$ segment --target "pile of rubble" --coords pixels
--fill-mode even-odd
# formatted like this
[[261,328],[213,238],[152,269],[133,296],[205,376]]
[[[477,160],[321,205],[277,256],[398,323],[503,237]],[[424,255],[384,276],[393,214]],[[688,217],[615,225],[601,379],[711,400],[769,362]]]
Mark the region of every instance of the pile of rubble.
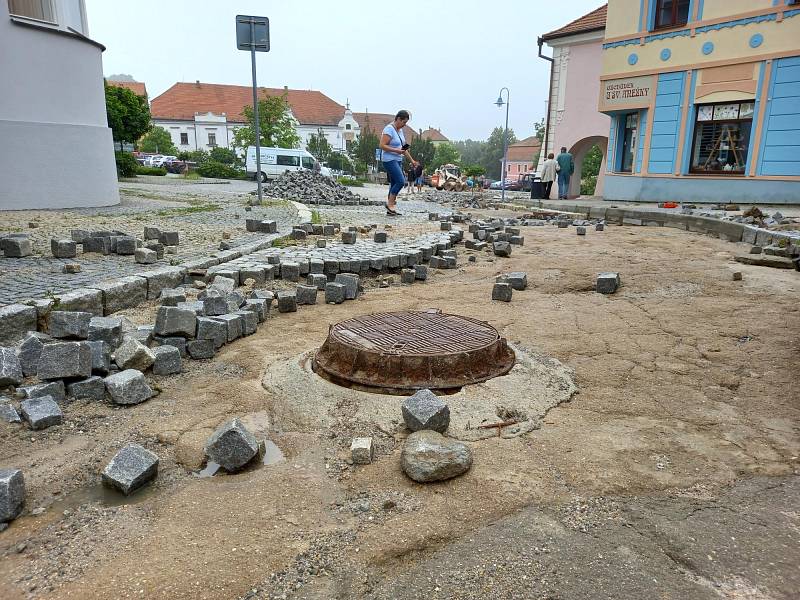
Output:
[[334,179],[308,170],[287,171],[278,177],[265,183],[263,187],[265,195],[272,197],[298,201],[308,204],[341,205],[382,205],[383,201],[368,200],[354,193]]

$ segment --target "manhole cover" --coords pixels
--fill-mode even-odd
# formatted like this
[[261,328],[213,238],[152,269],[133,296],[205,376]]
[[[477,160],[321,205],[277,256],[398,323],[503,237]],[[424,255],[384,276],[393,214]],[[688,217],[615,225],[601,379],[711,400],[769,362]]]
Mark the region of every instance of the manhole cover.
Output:
[[345,385],[350,384],[396,392],[426,388],[442,390],[456,389],[468,384],[477,383],[507,373],[514,365],[515,355],[506,342],[490,324],[473,319],[432,310],[373,314],[346,320],[331,327],[327,339],[314,358],[314,368],[334,381]]

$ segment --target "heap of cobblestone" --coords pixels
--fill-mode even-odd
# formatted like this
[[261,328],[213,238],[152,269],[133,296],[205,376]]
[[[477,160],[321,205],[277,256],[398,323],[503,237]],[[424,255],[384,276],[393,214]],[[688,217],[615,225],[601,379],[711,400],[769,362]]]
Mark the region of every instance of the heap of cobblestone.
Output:
[[308,170],[300,171],[287,171],[275,179],[264,183],[264,194],[271,197],[300,201],[307,204],[320,205],[380,205],[384,202],[364,198],[354,193],[334,179]]

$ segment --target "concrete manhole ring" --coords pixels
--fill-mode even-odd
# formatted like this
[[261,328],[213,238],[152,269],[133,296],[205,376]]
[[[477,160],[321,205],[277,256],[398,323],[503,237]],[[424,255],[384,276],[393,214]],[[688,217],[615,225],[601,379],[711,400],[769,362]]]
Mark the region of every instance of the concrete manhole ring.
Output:
[[[463,440],[475,440],[498,436],[498,428],[485,429],[478,426],[506,421],[518,421],[499,430],[502,437],[515,437],[537,429],[548,410],[571,399],[577,390],[573,370],[554,359],[522,347],[510,346],[516,355],[516,364],[506,375],[463,387],[458,392],[444,397],[450,408],[451,418],[447,435]],[[337,431],[338,435],[360,435],[379,429],[385,432],[400,433],[405,431],[400,408],[405,396],[367,392],[340,386],[316,374],[311,366],[314,350],[296,356],[274,362],[267,367],[262,384],[270,396],[270,411],[276,428],[285,431],[313,432],[341,426],[344,420],[351,431]]]

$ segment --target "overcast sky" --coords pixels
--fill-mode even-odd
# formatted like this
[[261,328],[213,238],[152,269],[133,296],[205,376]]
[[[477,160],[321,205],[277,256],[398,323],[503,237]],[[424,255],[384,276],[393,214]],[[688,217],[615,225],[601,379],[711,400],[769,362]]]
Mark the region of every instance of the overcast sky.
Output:
[[372,0],[281,0],[273,1],[171,0],[124,2],[101,0],[86,0],[90,36],[106,46],[103,61],[105,75],[125,73],[146,84],[151,100],[179,81],[249,85],[251,81],[250,56],[235,47],[235,14],[261,15],[270,18],[271,52],[257,54],[259,86],[318,90],[343,105],[349,97],[352,110],[392,113],[403,107],[411,111],[413,128],[439,127],[450,140],[485,139],[496,125],[502,126],[506,111],[493,105],[503,85],[511,90],[509,125],[520,139],[533,134],[533,123],[544,116],[549,77],[549,63],[537,57],[536,38],[602,5],[601,0],[407,0],[387,2]]

